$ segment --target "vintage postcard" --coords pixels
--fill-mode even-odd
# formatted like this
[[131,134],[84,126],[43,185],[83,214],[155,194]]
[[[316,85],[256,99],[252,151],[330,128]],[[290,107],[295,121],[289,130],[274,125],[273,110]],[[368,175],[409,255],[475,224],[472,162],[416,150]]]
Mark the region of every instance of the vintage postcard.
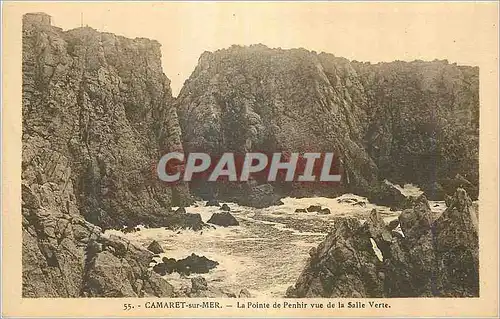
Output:
[[498,317],[498,2],[121,2],[3,2],[2,141],[2,315],[6,317],[395,317]]

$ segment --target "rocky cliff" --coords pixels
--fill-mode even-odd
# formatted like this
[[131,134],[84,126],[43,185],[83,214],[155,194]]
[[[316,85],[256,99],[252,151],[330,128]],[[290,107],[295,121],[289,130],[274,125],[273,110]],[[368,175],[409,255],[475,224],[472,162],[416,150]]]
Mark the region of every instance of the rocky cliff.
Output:
[[452,195],[457,187],[465,187],[473,199],[478,198],[479,166],[479,71],[477,67],[459,66],[443,61],[425,62],[421,61],[407,62],[396,61],[391,63],[370,64],[356,62],[352,63],[367,94],[366,108],[369,126],[365,132],[365,138],[367,150],[379,169],[380,175],[397,183],[412,182],[423,187],[430,198],[442,200],[444,194]]
[[144,250],[115,239],[103,238],[102,228],[119,228],[140,223],[152,226],[169,226],[177,217],[172,215],[169,208],[190,201],[186,185],[169,187],[159,184],[154,172],[156,162],[165,151],[182,150],[180,130],[168,80],[162,72],[159,43],[146,39],[128,39],[86,27],[67,31],[51,26],[49,17],[44,14],[26,14],[23,19],[22,158],[23,271],[23,295],[28,297],[127,296],[148,295],[167,296],[172,294],[172,288],[158,276],[147,271],[150,256]]
[[[478,214],[465,190],[458,188],[443,214],[437,216],[431,212],[427,199],[423,195],[418,199],[412,209],[405,210],[396,221],[387,225],[375,209],[363,226],[356,218],[338,219],[326,239],[315,249],[310,252],[311,256],[304,270],[293,287],[288,288],[287,297],[434,297],[479,297],[479,263]],[[400,224],[401,231],[394,230]]]
[[[479,119],[478,68],[457,66],[446,61],[423,62],[419,61],[372,64],[353,62],[324,53],[319,54],[302,49],[269,49],[261,44],[248,47],[235,46],[212,53],[206,52],[200,57],[198,65],[183,87],[176,102],[183,134],[184,146],[189,151],[197,150],[211,153],[257,151],[336,152],[344,176],[342,186],[326,189],[326,195],[350,191],[369,196],[372,201],[385,204],[379,199],[394,191],[379,183],[384,178],[400,183],[411,182],[426,188],[426,192],[433,198],[452,195],[457,185],[452,183],[458,173],[471,184],[472,196],[477,198],[478,172],[478,123]],[[298,185],[275,185],[276,190],[288,194],[309,196],[318,192],[322,187],[302,188]],[[192,185],[195,192],[206,192],[205,185]],[[441,184],[453,184],[449,189]]]
[[162,71],[160,60],[160,44],[155,41],[139,38],[133,40],[107,33],[101,33],[89,27],[80,28],[64,32],[60,29],[52,26],[45,20],[38,19],[39,15],[27,14],[23,20],[23,179],[28,185],[60,182],[63,190],[74,192],[75,203],[87,220],[101,227],[119,227],[128,223],[160,223],[161,215],[171,206],[176,206],[189,200],[187,188],[182,184],[174,188],[160,185],[155,175],[155,166],[159,158],[167,151],[182,150],[180,130],[168,80]]

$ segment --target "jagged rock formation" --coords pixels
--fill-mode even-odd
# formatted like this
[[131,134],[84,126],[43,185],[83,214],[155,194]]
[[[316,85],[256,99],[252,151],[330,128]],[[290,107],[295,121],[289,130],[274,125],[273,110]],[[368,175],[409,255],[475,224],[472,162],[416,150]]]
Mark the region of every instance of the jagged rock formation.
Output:
[[103,238],[102,228],[133,226],[139,224],[169,226],[168,207],[189,201],[187,186],[166,187],[157,182],[154,176],[154,166],[157,159],[167,150],[182,150],[180,132],[168,82],[161,69],[159,43],[145,39],[128,39],[88,28],[79,28],[65,32],[50,25],[50,17],[43,14],[26,14],[23,19],[23,72],[22,109],[23,131],[22,139],[23,297],[67,297],[90,296],[124,297],[143,296],[173,296],[172,287],[157,275],[147,270],[151,253],[124,242],[118,238]]
[[287,292],[287,297],[475,297],[479,296],[478,216],[465,190],[458,188],[455,193],[450,205],[440,216],[434,216],[424,195],[418,198],[413,209],[405,210],[399,217],[402,234],[393,230],[398,226],[393,223],[387,225],[377,212],[373,211],[370,217],[362,226],[356,218],[341,219],[336,221],[334,228],[319,246],[311,251],[311,256],[303,272],[298,279],[294,287],[290,287]]
[[48,182],[41,185],[37,184],[29,185],[22,183],[22,233],[23,297],[126,297],[149,296],[168,297],[173,295],[173,289],[169,284],[148,268],[152,253],[128,243],[118,237],[104,237],[101,228],[88,222],[79,214],[72,188],[52,182]]
[[[409,63],[398,61],[390,63],[375,64],[352,62],[367,96],[366,110],[369,124],[365,134],[368,151],[379,169],[383,177],[395,182],[412,182],[426,187],[428,197],[437,198],[436,187],[428,187],[429,183],[437,182],[437,188],[444,185],[446,194],[452,195],[457,187],[465,187],[473,199],[477,199],[479,176],[479,71],[478,67],[459,66],[443,61],[424,62],[416,61]],[[463,175],[461,182],[450,186],[450,180],[458,174]]]
[[231,226],[237,226],[240,224],[239,223],[235,217],[225,210],[224,212],[218,213],[214,213],[207,222],[212,224],[226,227]]
[[[334,187],[317,185],[313,188],[296,184],[290,185],[274,183],[275,191],[296,196],[310,196],[318,193],[330,196],[348,191],[367,196],[374,203],[397,206],[403,197],[398,191],[378,181],[386,179],[399,183],[409,182],[426,187],[427,193],[434,198],[435,189],[445,180],[461,173],[473,185],[478,186],[478,125],[479,121],[478,68],[450,64],[446,61],[424,62],[420,61],[372,64],[353,62],[324,53],[318,54],[302,49],[269,49],[261,44],[248,47],[235,46],[212,53],[206,52],[200,57],[198,65],[182,89],[176,102],[182,129],[185,149],[212,153],[258,151],[275,152],[333,151],[340,156],[337,164],[343,176],[342,187]],[[237,187],[225,188],[218,184],[215,191],[206,183],[191,184],[194,191],[203,195],[216,193],[220,198],[232,194]],[[240,198],[253,193],[247,189]],[[475,200],[478,193],[470,192]],[[435,180],[437,185],[427,185]]]
[[364,297],[368,296],[379,297],[383,295],[383,281],[379,272],[380,265],[371,245],[370,236],[363,236],[359,233],[363,231],[359,219],[352,218],[339,219],[335,220],[335,227],[325,240],[316,249],[312,249],[310,253],[311,257],[305,269],[297,281],[295,287],[287,289],[287,297]]

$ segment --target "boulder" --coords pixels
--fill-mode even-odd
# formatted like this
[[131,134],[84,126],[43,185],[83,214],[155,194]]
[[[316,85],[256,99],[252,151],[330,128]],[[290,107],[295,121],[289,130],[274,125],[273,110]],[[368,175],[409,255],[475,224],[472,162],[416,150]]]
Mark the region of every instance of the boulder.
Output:
[[153,271],[158,274],[158,275],[163,276],[167,274],[167,270],[164,263],[159,263],[153,266]]
[[421,195],[416,201],[413,209],[404,210],[399,217],[400,226],[404,237],[396,237],[391,244],[390,251],[386,254],[387,258],[385,263],[386,269],[386,275],[388,279],[386,282],[386,294],[390,297],[417,297],[415,296],[428,297],[432,296],[437,293],[435,285],[435,275],[437,268],[432,229],[433,215],[431,211],[430,206],[425,195]]
[[307,209],[308,212],[320,212],[322,208],[320,205],[310,205]]
[[214,213],[211,217],[207,222],[213,224],[226,227],[229,226],[238,226],[239,224],[235,217],[228,212],[222,212],[220,213]]
[[392,235],[385,222],[376,209],[372,209],[372,210],[363,227],[368,235],[374,240],[378,248],[382,252],[382,256],[387,256],[387,252],[391,243],[392,239]]
[[166,272],[166,273],[170,274],[175,271],[176,267],[176,263],[177,263],[176,259],[172,258],[163,257],[162,260],[164,266],[163,266]]
[[390,232],[391,231],[395,229],[399,226],[399,219],[395,219],[391,221],[390,221],[388,225],[387,224],[387,228]]
[[329,208],[324,208],[322,209],[317,213],[320,214],[324,215],[331,214],[331,212]]
[[206,206],[214,206],[219,207],[220,205],[219,201],[215,199],[210,199],[212,200],[208,200],[206,204]]
[[207,226],[202,220],[200,214],[182,213],[169,213],[165,218],[167,224],[165,229],[170,230],[187,229],[191,229],[197,231],[202,229]]
[[295,213],[307,213],[307,210],[305,209],[297,208],[299,209],[295,209]]
[[299,296],[297,294],[295,286],[294,287],[293,285],[288,287],[285,293],[285,298],[298,298]]
[[367,197],[370,202],[375,204],[389,207],[394,208],[398,208],[402,206],[405,202],[406,198],[398,189],[393,186],[383,182],[381,182],[377,186],[372,188],[369,192]]
[[143,294],[140,294],[140,297],[151,297],[170,298],[174,296],[174,289],[172,285],[155,273],[151,271],[145,279],[143,285]]
[[388,276],[395,278],[393,288],[388,296],[429,296],[452,297],[474,297],[479,295],[479,269],[477,223],[477,215],[471,208],[471,201],[464,189],[458,188],[449,202],[449,206],[436,220],[424,195],[418,198],[413,210],[404,212],[400,217],[401,227],[405,237],[394,241],[392,254],[390,260]]
[[229,211],[231,210],[229,206],[228,205],[224,203],[221,207],[220,210],[225,211]]
[[199,256],[193,253],[193,254],[183,259],[177,260],[170,258],[164,257],[161,262],[153,266],[153,271],[157,273],[162,276],[166,274],[170,274],[173,272],[177,272],[184,275],[189,275],[193,273],[207,273],[218,265],[218,262],[209,259],[203,256]]
[[227,296],[225,297],[231,298],[235,298],[237,297],[235,293],[231,291],[223,291],[223,293]]
[[124,259],[118,258],[108,251],[104,251],[96,255],[88,274],[85,284],[87,288],[86,293],[90,296],[95,296],[100,295],[101,292],[105,292],[104,297],[138,297],[132,286],[126,278],[133,278],[133,269]]
[[173,289],[170,284],[148,269],[152,255],[149,251],[133,246],[122,238],[113,235],[108,237],[101,237],[99,240],[103,248],[101,252],[95,249],[87,251],[86,272],[81,293],[86,297],[145,297],[143,296],[169,297],[173,297]]
[[164,251],[160,244],[155,240],[154,240],[148,245],[147,249],[155,254],[165,253],[164,252]]
[[215,261],[209,259],[203,256],[199,256],[193,253],[193,254],[183,259],[177,261],[176,266],[176,272],[182,274],[189,275],[192,273],[208,273],[212,269],[216,267],[219,263]]

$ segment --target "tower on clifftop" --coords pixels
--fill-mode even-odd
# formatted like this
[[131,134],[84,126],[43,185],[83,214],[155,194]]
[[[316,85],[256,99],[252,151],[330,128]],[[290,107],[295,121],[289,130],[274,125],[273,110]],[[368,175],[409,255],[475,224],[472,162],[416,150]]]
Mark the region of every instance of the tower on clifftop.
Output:
[[41,12],[37,13],[27,13],[23,15],[23,22],[35,23],[40,24],[47,25],[51,25],[51,16],[45,13]]

